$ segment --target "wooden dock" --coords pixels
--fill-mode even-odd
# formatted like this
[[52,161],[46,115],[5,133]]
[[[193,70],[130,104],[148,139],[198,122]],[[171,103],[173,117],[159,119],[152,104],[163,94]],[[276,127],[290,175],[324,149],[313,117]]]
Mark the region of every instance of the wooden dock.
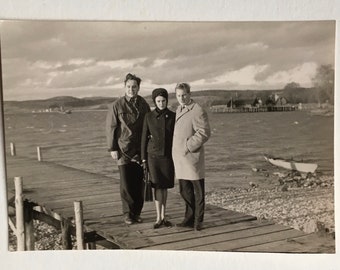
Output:
[[[129,249],[178,250],[257,252],[310,253],[335,253],[335,239],[315,234],[309,234],[268,221],[259,221],[256,217],[210,205],[206,205],[205,219],[202,231],[196,232],[191,229],[177,227],[154,229],[155,215],[154,203],[150,202],[145,203],[142,214],[144,222],[140,224],[125,225],[122,219],[119,186],[119,181],[101,175],[90,173],[49,162],[40,161],[25,157],[7,155],[6,159],[7,165],[7,176],[8,198],[10,200],[14,192],[13,178],[19,176],[23,177],[23,183],[24,199],[34,204],[42,213],[55,219],[55,225],[62,220],[69,220],[74,225],[74,201],[82,201],[83,207],[84,231],[96,236],[91,240],[102,238],[116,248]],[[167,214],[170,221],[175,224],[180,222],[184,215],[184,204],[176,188],[169,191]]]
[[298,109],[297,106],[288,105],[284,105],[264,106],[258,106],[260,107],[254,106],[244,106],[235,108],[231,108],[225,105],[215,105],[210,108],[211,113],[248,113],[269,112],[281,112],[294,111]]

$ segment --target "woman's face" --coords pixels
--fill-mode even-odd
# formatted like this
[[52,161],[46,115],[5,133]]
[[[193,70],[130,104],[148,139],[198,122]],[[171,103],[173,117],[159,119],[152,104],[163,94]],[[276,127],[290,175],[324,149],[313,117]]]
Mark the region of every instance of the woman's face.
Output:
[[137,96],[139,89],[139,85],[138,87],[137,81],[133,80],[128,80],[125,85],[125,92],[126,96],[130,97],[134,97]]
[[167,99],[162,96],[158,96],[155,98],[155,102],[158,109],[162,110],[166,108],[167,106]]

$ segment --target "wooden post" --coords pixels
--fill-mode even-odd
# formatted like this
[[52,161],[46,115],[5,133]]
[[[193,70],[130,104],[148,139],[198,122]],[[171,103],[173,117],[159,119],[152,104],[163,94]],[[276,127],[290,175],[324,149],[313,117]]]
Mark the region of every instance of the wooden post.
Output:
[[69,219],[62,219],[61,223],[62,241],[62,245],[63,249],[67,250],[71,250],[72,248],[71,234],[70,229],[70,223]]
[[14,222],[11,217],[8,217],[9,226],[15,235],[16,235],[16,230]]
[[35,240],[34,233],[33,214],[33,207],[32,203],[25,202],[24,205],[24,211],[25,231],[25,237],[26,249],[24,250],[34,250],[34,246]]
[[90,249],[95,250],[96,248],[96,242],[90,242],[86,244],[87,248],[87,249],[92,250]]
[[38,161],[42,161],[42,158],[41,149],[38,145],[37,149],[37,153]]
[[24,215],[23,194],[23,181],[22,177],[16,177],[14,178],[15,190],[15,199],[16,219],[16,228],[17,246],[17,250],[20,251],[24,251],[25,249],[25,236],[24,219]]
[[10,145],[11,156],[16,156],[16,151],[15,144],[11,142]]
[[96,249],[96,243],[97,239],[101,239],[102,238],[98,236],[95,231],[91,231],[89,232],[85,232],[84,235],[84,241],[86,245],[86,249]]
[[84,239],[83,220],[83,214],[82,201],[75,201],[74,204],[75,217],[76,233],[77,249],[79,250],[83,250],[84,248]]

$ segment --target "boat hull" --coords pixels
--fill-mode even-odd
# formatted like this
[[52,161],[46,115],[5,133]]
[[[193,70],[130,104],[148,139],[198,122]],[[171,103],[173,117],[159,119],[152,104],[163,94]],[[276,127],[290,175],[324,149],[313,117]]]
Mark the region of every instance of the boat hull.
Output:
[[318,166],[317,164],[311,163],[304,163],[292,161],[288,161],[280,159],[270,158],[265,156],[264,158],[270,163],[273,165],[287,169],[292,170],[294,170],[307,173],[310,172],[310,173],[314,173]]

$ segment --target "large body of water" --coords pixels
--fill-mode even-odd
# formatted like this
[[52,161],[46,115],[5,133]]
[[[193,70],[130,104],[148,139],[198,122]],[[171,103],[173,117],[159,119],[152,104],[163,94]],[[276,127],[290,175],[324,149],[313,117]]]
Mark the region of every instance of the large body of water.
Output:
[[[333,174],[334,170],[334,117],[312,116],[307,111],[296,111],[292,112],[238,113],[209,114],[212,136],[205,146],[206,154],[206,189],[232,187],[246,187],[250,181],[266,184],[266,178],[264,173],[253,172],[252,168],[258,168],[261,172],[273,170],[272,166],[264,160],[263,155],[268,154],[278,157],[316,163],[319,165],[317,171],[322,173]],[[42,154],[44,159],[72,167],[117,178],[119,176],[117,167],[107,151],[105,133],[105,111],[76,111],[71,114],[45,113],[33,114],[5,114],[5,131],[6,151],[9,152],[9,143],[14,141],[18,155],[36,156],[36,146],[42,147]]]

